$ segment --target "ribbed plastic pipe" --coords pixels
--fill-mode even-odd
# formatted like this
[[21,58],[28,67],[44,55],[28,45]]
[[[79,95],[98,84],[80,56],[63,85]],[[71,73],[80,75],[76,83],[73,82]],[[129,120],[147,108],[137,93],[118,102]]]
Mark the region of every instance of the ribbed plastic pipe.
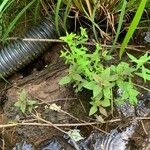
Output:
[[[0,74],[4,77],[6,77],[12,74],[22,68],[40,55],[45,51],[53,44],[49,42],[31,41],[26,41],[19,39],[18,39],[13,42],[9,44],[0,51]],[[39,39],[56,39],[58,38],[58,34],[56,30],[54,18],[52,15],[50,19],[50,17],[45,18],[41,23],[34,27],[29,30],[22,38]],[[63,21],[59,20],[60,24],[59,27],[60,33],[61,35],[63,31],[62,26],[62,22]]]

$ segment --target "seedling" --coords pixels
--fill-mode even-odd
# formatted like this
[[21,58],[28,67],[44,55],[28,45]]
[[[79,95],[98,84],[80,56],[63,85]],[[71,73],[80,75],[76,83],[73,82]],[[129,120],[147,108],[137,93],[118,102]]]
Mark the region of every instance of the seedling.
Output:
[[26,90],[24,89],[23,88],[19,94],[18,99],[18,101],[14,104],[16,108],[17,106],[19,109],[23,114],[27,112],[27,111],[31,113],[32,110],[34,105],[36,104],[36,101],[35,101],[28,99],[28,94]]

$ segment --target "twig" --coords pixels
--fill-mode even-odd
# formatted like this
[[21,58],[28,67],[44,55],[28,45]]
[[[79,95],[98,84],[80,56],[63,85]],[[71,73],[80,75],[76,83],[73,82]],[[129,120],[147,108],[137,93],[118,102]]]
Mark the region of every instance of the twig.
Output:
[[67,134],[67,132],[63,131],[65,130],[60,129],[58,125],[56,125],[49,121],[45,120],[41,118],[37,115],[33,114],[33,115],[36,119],[48,124],[53,127],[65,134]]
[[32,96],[36,99],[41,101],[42,102],[38,103],[39,105],[44,104],[45,104],[45,103],[49,105],[49,103],[52,103],[60,101],[72,100],[76,100],[78,98],[65,98],[55,99],[48,101],[45,102],[45,101],[39,98],[34,95],[30,95]]
[[[15,123],[9,124],[4,124],[2,125],[1,123],[0,128],[7,128],[17,126],[43,126],[52,127],[50,126],[55,127],[68,127],[83,126],[88,126],[102,124],[101,122],[93,122],[79,123],[75,123],[59,124],[54,124],[49,121],[47,121],[43,119],[40,118],[41,121],[43,122],[43,121],[47,123],[40,123],[32,122],[34,123],[28,122]],[[114,120],[104,121],[103,124],[108,123],[119,122],[123,120],[121,119],[112,119]],[[134,119],[139,120],[150,120],[150,117],[137,117]]]
[[71,123],[63,124],[54,124],[49,121],[43,120],[45,119],[39,119],[43,122],[44,122],[46,123],[42,123],[32,122],[34,123],[28,122],[14,123],[10,124],[6,124],[0,125],[0,128],[7,128],[17,126],[27,126],[25,125],[30,126],[45,126],[52,127],[50,126],[55,127],[69,127],[84,126],[88,126],[100,124],[100,122],[96,122],[84,123],[75,123],[69,124]]
[[33,116],[39,120],[51,125],[52,126],[56,129],[62,132],[63,133],[68,135],[71,139],[75,148],[77,149],[75,150],[79,150],[79,148],[77,144],[74,140],[74,139],[71,138],[68,133],[57,126],[49,121],[48,121],[44,119],[43,119],[37,115],[32,114],[34,115]]
[[[65,111],[61,109],[57,112],[65,113],[63,114],[67,115],[72,118],[81,123],[85,123],[87,122],[76,117]],[[104,130],[97,128],[95,125],[94,127],[95,123],[94,125],[92,124],[89,125],[96,129],[106,134],[109,134],[107,132],[103,131]],[[49,105],[49,103],[45,102],[45,104]],[[39,99],[42,101],[44,100]],[[57,108],[56,107],[56,109],[57,109]]]
[[140,120],[141,124],[146,135],[148,135],[147,131],[146,130],[142,120]]
[[136,120],[150,120],[150,117],[136,117]]
[[84,112],[87,113],[87,112],[81,100],[79,99],[78,99],[80,103],[82,108],[83,108]]
[[[33,42],[31,41],[36,42],[53,42],[56,43],[54,42],[61,43],[66,43],[64,41],[57,39],[40,39],[26,38],[23,39],[15,37],[10,37],[12,38],[8,38],[5,40],[15,40],[20,39],[24,41],[28,41]],[[139,48],[143,48],[146,46],[138,46],[130,45],[125,48],[137,51],[142,52],[142,50],[138,49]],[[86,42],[83,44],[88,45],[94,46],[97,44],[93,42]],[[101,44],[102,47],[107,48],[112,48],[112,45]],[[120,45],[116,45],[116,47],[117,49],[121,47]],[[135,47],[139,47],[137,48]],[[149,51],[148,53],[150,53]]]
[[143,89],[149,92],[150,92],[150,89],[149,89],[145,87],[134,83],[134,85]]

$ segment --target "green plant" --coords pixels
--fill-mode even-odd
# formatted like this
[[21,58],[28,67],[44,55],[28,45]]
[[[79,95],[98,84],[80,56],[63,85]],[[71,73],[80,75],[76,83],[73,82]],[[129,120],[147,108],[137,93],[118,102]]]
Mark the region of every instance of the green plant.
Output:
[[135,57],[129,54],[128,55],[132,62],[136,63],[136,71],[137,69],[136,75],[137,75],[143,78],[145,82],[148,80],[150,80],[150,69],[146,68],[145,65],[149,60],[150,62],[150,56],[148,56],[148,52],[143,56],[142,56],[138,59]]
[[0,35],[4,34],[3,33],[3,25],[4,27],[3,22],[3,18],[4,14],[7,9],[12,3],[14,0],[3,0],[5,1],[1,1],[0,4],[0,26],[1,24],[0,29]]
[[129,27],[129,28],[125,37],[122,44],[121,45],[120,52],[120,56],[121,58],[123,54],[128,43],[136,29],[137,25],[139,24],[140,20],[145,8],[147,1],[148,0],[141,0],[140,4],[132,21],[130,26]]
[[127,2],[128,1],[124,0],[122,6],[120,15],[118,23],[117,31],[115,37],[112,47],[113,50],[118,39],[121,29],[124,19],[126,6],[127,6]]
[[[31,0],[33,1],[27,0],[20,1],[10,0],[4,0],[0,2],[0,36],[3,42],[5,42],[6,39],[11,32],[15,29],[16,25],[22,22],[26,23],[28,18],[30,20],[32,17],[32,20],[34,20],[35,23],[39,16],[40,4],[41,4],[40,0]],[[27,13],[29,13],[29,11],[31,15],[26,18]],[[32,9],[33,6],[36,9]],[[33,21],[32,22],[30,21],[31,24]],[[18,30],[17,28],[16,30]],[[33,11],[34,10],[36,11]]]
[[79,129],[72,129],[74,130],[69,130],[67,133],[71,139],[72,139],[76,142],[81,141],[79,140],[85,139],[81,136],[80,131]]
[[24,89],[23,88],[19,94],[17,103],[16,101],[14,105],[16,106],[14,107],[18,107],[22,113],[24,113],[28,111],[31,113],[32,110],[34,105],[36,104],[36,101],[35,101],[28,99],[28,94],[26,90]]
[[[64,37],[60,38],[68,44],[69,48],[64,51],[61,51],[61,57],[65,58],[65,63],[70,64],[68,75],[62,78],[58,84],[63,85],[70,83],[74,83],[74,87],[76,92],[82,91],[84,88],[93,92],[91,99],[92,100],[90,103],[92,106],[90,110],[89,115],[91,115],[97,112],[99,108],[104,107],[108,107],[113,105],[113,101],[121,103],[127,100],[133,105],[137,103],[137,96],[139,93],[134,85],[132,81],[132,77],[140,70],[141,66],[145,64],[149,59],[148,55],[143,56],[139,59],[135,59],[132,55],[128,54],[131,59],[131,56],[133,61],[138,63],[134,66],[130,67],[128,63],[124,62],[121,62],[117,65],[111,65],[105,64],[112,58],[107,51],[103,51],[100,45],[96,43],[96,50],[92,53],[83,45],[88,39],[88,37],[85,29],[81,28],[81,35],[77,35],[73,33],[68,34]],[[117,97],[115,95],[115,89],[122,89],[122,95]],[[143,62],[143,57],[147,59]],[[149,78],[144,78],[147,79]]]
[[19,18],[20,20],[20,18],[25,12],[35,1],[36,0],[33,0],[23,8],[16,16],[10,23],[6,30],[5,30],[4,34],[2,38],[3,41],[7,39],[6,38],[8,37],[8,35],[13,29],[18,20]]

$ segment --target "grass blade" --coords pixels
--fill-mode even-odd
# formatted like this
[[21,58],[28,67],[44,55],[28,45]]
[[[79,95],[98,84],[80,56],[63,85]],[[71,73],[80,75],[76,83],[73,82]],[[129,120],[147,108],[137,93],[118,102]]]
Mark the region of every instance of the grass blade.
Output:
[[125,13],[125,10],[127,5],[127,1],[125,0],[124,1],[121,9],[121,13],[119,18],[119,22],[116,34],[115,39],[113,43],[113,45],[111,51],[113,50],[116,43],[118,39],[119,33],[120,35],[121,26],[122,26]]
[[4,7],[3,8],[0,12],[1,16],[5,11],[6,9],[7,11],[7,9],[12,3],[13,1],[14,3],[14,0],[10,0],[12,1],[8,1],[10,2],[6,4],[8,5],[4,5],[6,6]]
[[29,4],[28,2],[28,5],[25,6],[15,18],[10,24],[4,34],[2,38],[3,42],[7,37],[8,35],[12,30],[14,26],[19,19],[23,14],[35,1],[36,0],[32,0]]
[[7,4],[9,1],[10,0],[4,0],[0,6],[0,13],[1,13],[3,9]]
[[145,5],[146,7],[147,0],[141,0],[140,4],[133,19],[126,35],[121,46],[120,51],[120,55],[119,53],[120,57],[120,59],[125,51],[125,49],[128,43],[134,32],[135,31],[138,24],[144,11]]
[[34,23],[36,24],[38,16],[39,16],[39,10],[40,4],[40,0],[36,0],[36,3],[34,16]]
[[59,27],[59,12],[61,5],[62,0],[58,0],[56,7],[55,14],[55,22],[56,30],[59,36],[60,36]]
[[68,0],[68,1],[65,11],[64,15],[63,24],[65,31],[67,31],[67,25],[66,27],[67,18],[69,14],[71,7],[72,2],[71,4],[72,0]]

